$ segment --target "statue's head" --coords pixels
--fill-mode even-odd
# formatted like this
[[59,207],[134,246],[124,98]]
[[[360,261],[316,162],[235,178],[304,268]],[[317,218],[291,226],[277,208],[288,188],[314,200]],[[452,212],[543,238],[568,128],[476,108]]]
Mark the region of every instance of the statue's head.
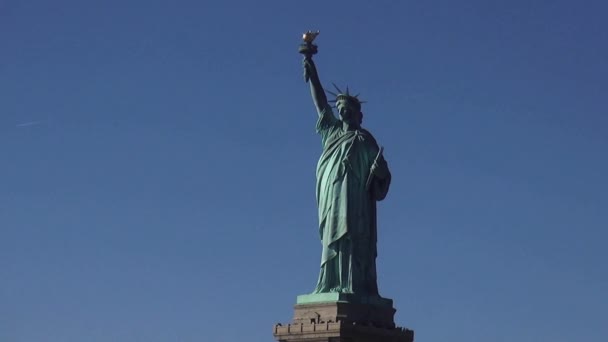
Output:
[[358,125],[362,124],[362,120],[361,103],[354,97],[340,94],[337,99],[336,104],[336,108],[339,114],[342,121],[349,123],[354,123]]
[[334,86],[339,93],[337,94],[330,92],[332,95],[337,96],[335,100],[330,102],[335,102],[335,106],[339,114],[342,121],[352,124],[361,125],[363,116],[363,114],[361,111],[361,104],[365,102],[358,99],[358,95],[350,95],[349,92],[348,87],[346,88],[346,92],[342,92],[334,83]]

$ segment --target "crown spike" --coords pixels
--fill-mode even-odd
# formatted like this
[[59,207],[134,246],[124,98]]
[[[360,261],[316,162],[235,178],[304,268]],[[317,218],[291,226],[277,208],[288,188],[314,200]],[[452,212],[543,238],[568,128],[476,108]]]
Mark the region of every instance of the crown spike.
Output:
[[336,84],[332,82],[332,84],[334,87],[338,92],[338,93],[342,93],[342,90],[339,89]]
[[324,90],[333,96],[336,97],[339,95],[327,89]]

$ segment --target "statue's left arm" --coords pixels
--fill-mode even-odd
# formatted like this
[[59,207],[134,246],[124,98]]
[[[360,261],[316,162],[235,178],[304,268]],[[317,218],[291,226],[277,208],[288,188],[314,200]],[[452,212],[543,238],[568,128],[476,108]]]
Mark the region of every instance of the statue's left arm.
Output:
[[385,159],[381,156],[378,160],[373,163],[370,172],[373,177],[370,189],[371,194],[373,198],[379,201],[383,200],[386,196],[388,192],[390,185],[392,177],[387,163]]

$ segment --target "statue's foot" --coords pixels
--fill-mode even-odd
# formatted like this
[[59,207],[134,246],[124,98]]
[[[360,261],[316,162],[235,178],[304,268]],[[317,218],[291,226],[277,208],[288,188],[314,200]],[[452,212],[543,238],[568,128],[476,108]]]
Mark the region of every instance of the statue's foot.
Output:
[[353,293],[350,289],[341,287],[337,287],[330,289],[329,293],[330,292],[333,293],[337,293],[352,294]]

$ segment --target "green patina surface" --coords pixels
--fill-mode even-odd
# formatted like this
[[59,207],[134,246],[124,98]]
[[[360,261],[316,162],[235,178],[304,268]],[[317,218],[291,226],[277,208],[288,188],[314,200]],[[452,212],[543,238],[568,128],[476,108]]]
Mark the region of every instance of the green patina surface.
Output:
[[384,298],[373,296],[360,296],[352,294],[338,293],[317,293],[301,295],[297,296],[296,304],[310,304],[315,303],[338,302],[343,302],[376,305],[374,306],[392,307],[393,303],[392,299]]
[[298,296],[298,303],[305,303],[327,301],[373,301],[385,304],[387,300],[380,298],[377,285],[376,264],[377,249],[376,202],[384,199],[388,192],[391,181],[391,175],[381,149],[370,132],[361,127],[362,120],[361,103],[357,96],[349,95],[348,87],[344,93],[336,87],[337,92],[335,100],[338,118],[330,105],[320,81],[315,64],[311,57],[318,51],[310,39],[300,52],[304,54],[304,78],[310,85],[311,94],[318,113],[316,129],[321,138],[322,151],[316,170],[316,196],[318,208],[319,234],[322,246],[322,252],[318,282],[313,294]]

